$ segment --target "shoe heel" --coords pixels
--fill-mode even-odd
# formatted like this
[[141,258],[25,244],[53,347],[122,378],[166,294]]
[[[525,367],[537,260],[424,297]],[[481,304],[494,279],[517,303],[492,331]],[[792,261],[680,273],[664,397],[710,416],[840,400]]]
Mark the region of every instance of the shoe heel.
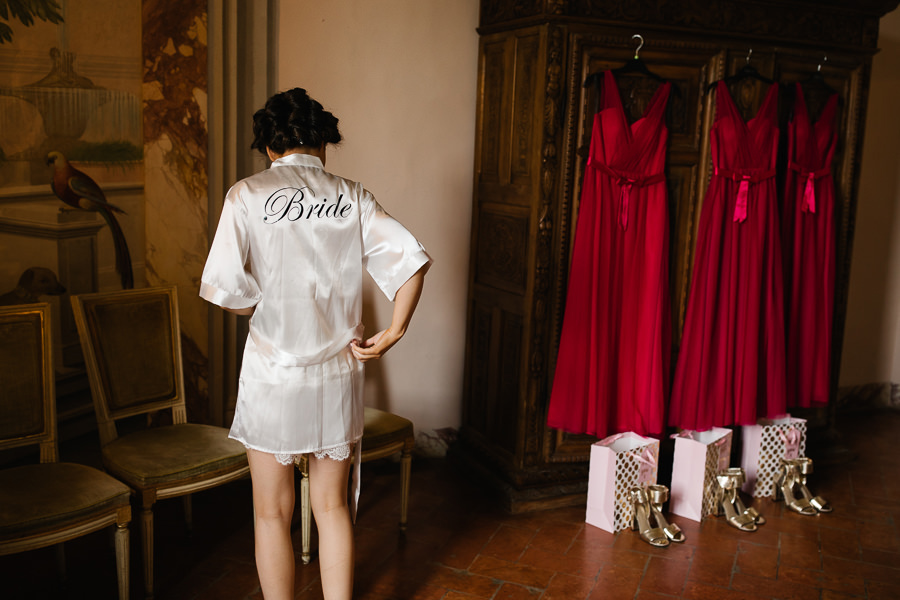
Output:
[[669,523],[662,512],[662,505],[669,500],[669,491],[667,487],[663,485],[650,485],[648,489],[651,513],[655,520],[657,527],[661,528],[670,542],[683,543],[686,539],[684,534],[678,525],[674,523]]
[[801,478],[800,470],[795,462],[783,459],[782,464],[784,468],[784,477],[779,488],[784,499],[786,506],[793,511],[805,516],[813,516],[819,513],[810,503],[808,499],[802,496],[798,499],[793,492],[794,486],[798,484]]
[[784,493],[782,489],[788,476],[790,468],[788,463],[783,458],[781,461],[779,470],[774,483],[775,487],[774,501],[778,502],[781,501],[785,501]]
[[757,523],[753,517],[738,511],[737,506],[737,488],[740,487],[741,477],[735,472],[730,470],[721,472],[717,476],[717,480],[719,484],[720,488],[717,492],[717,504],[720,511],[725,517],[728,524],[742,531],[752,532],[757,530]]
[[814,496],[807,487],[807,476],[813,472],[813,467],[812,460],[807,458],[798,459],[800,462],[800,472],[797,479],[797,484],[800,490],[802,496],[818,513],[828,513],[833,511],[832,507],[825,499],[820,496]]
[[654,547],[665,547],[669,545],[669,540],[663,530],[659,527],[652,527],[650,523],[650,517],[652,509],[646,490],[642,487],[633,487],[630,493],[634,511],[634,518],[635,530],[638,530],[642,539]]

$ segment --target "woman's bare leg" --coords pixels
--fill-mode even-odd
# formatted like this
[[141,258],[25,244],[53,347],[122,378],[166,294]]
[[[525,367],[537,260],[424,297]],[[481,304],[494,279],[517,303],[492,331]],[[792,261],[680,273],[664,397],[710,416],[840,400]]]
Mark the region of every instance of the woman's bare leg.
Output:
[[247,453],[251,472],[255,518],[255,549],[257,568],[264,600],[285,600],[293,598],[294,588],[295,562],[290,534],[290,528],[295,498],[293,465],[281,465],[272,454],[247,449]]
[[354,562],[354,545],[352,525],[347,502],[349,475],[353,460],[336,461],[329,458],[318,459],[310,454],[309,466],[310,474],[310,499],[319,534],[319,559],[324,599],[329,600],[350,600],[352,595]]

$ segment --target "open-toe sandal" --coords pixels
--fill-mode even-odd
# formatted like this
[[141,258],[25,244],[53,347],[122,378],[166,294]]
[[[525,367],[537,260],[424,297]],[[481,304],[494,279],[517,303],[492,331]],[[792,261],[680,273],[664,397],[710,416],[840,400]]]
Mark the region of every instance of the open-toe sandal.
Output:
[[737,487],[739,487],[739,480],[734,473],[723,471],[717,475],[718,488],[716,501],[718,514],[724,515],[728,524],[742,531],[752,532],[757,530],[757,525],[755,520],[752,516],[738,512],[735,502],[735,498],[737,498]]
[[833,511],[833,507],[821,496],[813,496],[807,486],[807,476],[813,472],[813,463],[811,459],[805,457],[794,460],[797,470],[797,485],[800,490],[802,497],[808,501],[811,506],[821,513],[829,513]]
[[643,487],[633,487],[630,491],[631,498],[634,510],[634,514],[633,529],[639,531],[641,538],[652,546],[659,547],[665,547],[669,545],[669,541],[664,531],[659,527],[652,527],[650,522],[651,508],[647,492]]
[[656,484],[648,486],[647,490],[650,502],[651,511],[658,527],[662,529],[668,539],[672,542],[683,543],[686,539],[684,533],[677,524],[668,522],[662,512],[662,505],[669,500],[669,489],[663,485]]
[[726,472],[732,474],[735,480],[736,489],[735,491],[734,502],[736,509],[739,514],[747,515],[751,517],[757,525],[764,525],[766,521],[765,517],[758,512],[754,507],[746,507],[741,499],[739,491],[742,487],[746,480],[746,476],[743,468],[737,467],[732,467],[726,470]]
[[783,499],[788,508],[802,515],[811,516],[818,514],[816,508],[812,506],[807,498],[803,497],[796,497],[793,490],[795,485],[799,480],[800,475],[798,466],[794,459],[781,459],[781,466],[778,477],[776,481],[776,500]]

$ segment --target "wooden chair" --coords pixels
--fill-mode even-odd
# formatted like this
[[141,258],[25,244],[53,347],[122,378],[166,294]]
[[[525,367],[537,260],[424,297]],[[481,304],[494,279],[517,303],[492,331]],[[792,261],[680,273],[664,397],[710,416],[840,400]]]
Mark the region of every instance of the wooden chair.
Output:
[[[243,444],[227,438],[228,429],[208,425],[187,423],[185,405],[179,318],[176,288],[171,286],[78,295],[71,298],[90,382],[101,443],[103,464],[110,473],[130,486],[140,498],[145,590],[148,598],[153,596],[153,505],[157,500],[185,496],[185,514],[190,528],[191,513],[188,495],[244,477],[250,472]],[[171,408],[172,425],[143,428],[119,437],[115,421]]]
[[[366,406],[364,431],[362,439],[361,463],[393,455],[397,452],[401,452],[401,499],[399,528],[401,533],[405,533],[407,525],[408,498],[410,483],[412,451],[415,445],[415,441],[413,423],[407,419],[391,413],[372,408]],[[311,527],[312,523],[309,484],[308,456],[304,455],[298,464],[301,474],[301,559],[305,565],[311,561]]]
[[22,552],[58,544],[61,565],[64,569],[63,542],[112,525],[116,525],[115,544],[119,599],[126,600],[129,595],[129,523],[131,519],[130,492],[127,486],[99,470],[85,465],[58,462],[55,386],[50,337],[49,304],[41,303],[0,308],[0,450],[37,444],[40,448],[40,463],[0,469],[0,555]]

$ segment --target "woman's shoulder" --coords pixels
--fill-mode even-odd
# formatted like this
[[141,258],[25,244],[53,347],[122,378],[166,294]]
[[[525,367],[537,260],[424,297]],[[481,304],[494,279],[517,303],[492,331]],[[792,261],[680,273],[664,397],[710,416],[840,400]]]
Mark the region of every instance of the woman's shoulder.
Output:
[[358,181],[329,171],[323,170],[323,175],[334,180],[340,186],[358,191],[361,194],[365,188],[362,183]]

